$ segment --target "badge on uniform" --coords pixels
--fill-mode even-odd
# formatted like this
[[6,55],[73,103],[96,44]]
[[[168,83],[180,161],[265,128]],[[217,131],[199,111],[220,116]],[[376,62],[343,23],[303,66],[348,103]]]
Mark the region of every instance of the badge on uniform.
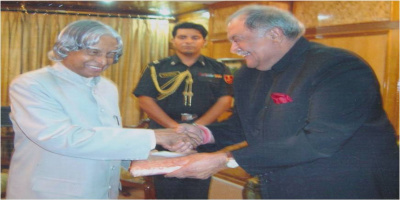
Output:
[[232,84],[233,82],[233,75],[224,75],[224,81],[228,84]]
[[202,77],[215,78],[222,78],[222,75],[220,74],[204,73],[198,73],[198,76]]

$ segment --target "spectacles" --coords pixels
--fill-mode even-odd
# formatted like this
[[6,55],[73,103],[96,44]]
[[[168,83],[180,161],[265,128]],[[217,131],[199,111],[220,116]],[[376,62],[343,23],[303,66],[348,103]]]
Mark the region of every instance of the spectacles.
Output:
[[[84,49],[84,51],[87,55],[92,56],[100,57],[104,55],[104,53],[99,49],[94,49],[88,48],[90,49]],[[113,51],[105,53],[105,57],[108,58],[115,58],[115,57],[117,53],[116,51]]]

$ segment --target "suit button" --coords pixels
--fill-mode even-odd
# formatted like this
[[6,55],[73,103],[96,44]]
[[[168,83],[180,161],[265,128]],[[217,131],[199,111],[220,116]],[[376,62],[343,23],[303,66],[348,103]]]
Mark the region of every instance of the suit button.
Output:
[[274,173],[272,172],[267,172],[258,176],[261,178],[263,178],[265,183],[273,182],[272,181],[272,177],[270,176]]

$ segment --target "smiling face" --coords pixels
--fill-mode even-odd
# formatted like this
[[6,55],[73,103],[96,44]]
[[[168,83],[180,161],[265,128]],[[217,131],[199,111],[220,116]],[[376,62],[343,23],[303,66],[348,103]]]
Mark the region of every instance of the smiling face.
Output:
[[77,51],[73,51],[69,53],[67,57],[63,59],[62,63],[69,69],[74,72],[86,78],[98,76],[112,64],[118,48],[118,44],[116,38],[109,36],[105,35],[100,37],[99,42],[95,45],[92,46],[87,49],[82,49]]
[[199,30],[188,28],[182,28],[177,30],[176,36],[172,39],[172,42],[175,48],[177,54],[181,54],[189,56],[195,55],[199,55],[201,52],[202,47],[204,46],[206,42]]
[[245,21],[246,17],[242,16],[232,20],[228,25],[227,30],[227,35],[232,44],[231,47],[231,52],[239,55],[244,57],[246,61],[247,67],[251,68],[255,68],[262,71],[270,70],[275,63],[281,58],[279,51],[279,45],[274,41],[271,30],[264,32],[256,30],[251,30],[245,26]]

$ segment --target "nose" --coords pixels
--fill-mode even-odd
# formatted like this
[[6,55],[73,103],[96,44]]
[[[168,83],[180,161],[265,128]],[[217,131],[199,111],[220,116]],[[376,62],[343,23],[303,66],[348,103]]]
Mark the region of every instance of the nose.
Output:
[[97,63],[101,64],[102,65],[106,65],[108,60],[108,58],[104,55],[100,55],[95,57],[97,58],[95,59]]
[[238,43],[232,42],[231,45],[230,52],[235,54],[239,48],[240,47],[236,44]]

